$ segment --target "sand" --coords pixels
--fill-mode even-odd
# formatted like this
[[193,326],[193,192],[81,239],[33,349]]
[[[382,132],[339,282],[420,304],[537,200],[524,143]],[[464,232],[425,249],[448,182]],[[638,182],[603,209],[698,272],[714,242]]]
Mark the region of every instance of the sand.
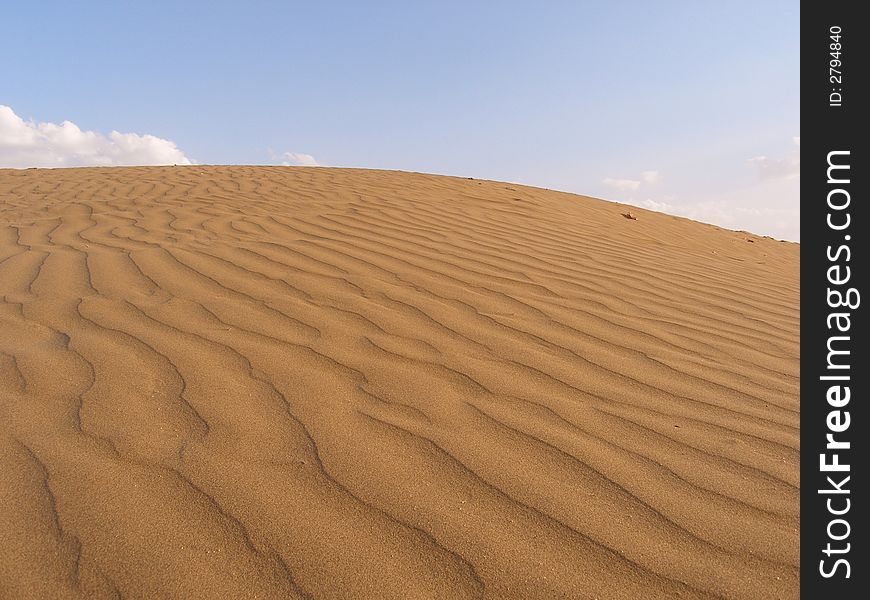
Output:
[[314,598],[318,599],[793,598],[799,587],[799,246],[581,196],[497,182],[383,171],[305,168],[197,166],[0,171],[0,598]]

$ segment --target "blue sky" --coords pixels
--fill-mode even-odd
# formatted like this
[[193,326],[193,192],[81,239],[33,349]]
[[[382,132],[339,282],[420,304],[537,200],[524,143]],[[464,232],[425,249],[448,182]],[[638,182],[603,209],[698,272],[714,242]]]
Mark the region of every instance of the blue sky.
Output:
[[[727,226],[795,240],[799,233],[799,2],[606,2],[150,2],[14,3],[5,7],[0,32],[0,50],[7,59],[0,81],[0,104],[8,107],[5,126],[0,121],[0,160],[13,167],[30,158],[9,140],[21,132],[10,110],[36,133],[26,139],[50,139],[42,125],[70,121],[82,131],[149,134],[175,143],[179,153],[199,163],[273,164],[314,161],[324,165],[410,170],[513,181],[629,202]],[[123,162],[115,148],[110,161]],[[106,138],[106,147],[125,141]]]

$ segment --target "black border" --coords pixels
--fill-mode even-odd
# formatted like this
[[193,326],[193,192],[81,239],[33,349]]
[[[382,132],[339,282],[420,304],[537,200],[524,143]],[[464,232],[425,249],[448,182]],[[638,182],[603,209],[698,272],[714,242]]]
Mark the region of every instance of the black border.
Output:
[[[825,476],[838,473],[820,473],[819,455],[825,451],[829,406],[825,397],[830,383],[818,379],[827,372],[828,313],[835,312],[827,303],[829,257],[828,247],[834,252],[843,243],[850,245],[851,261],[836,261],[851,268],[851,279],[840,288],[854,287],[864,293],[867,270],[865,233],[868,229],[866,153],[863,138],[870,135],[863,112],[870,112],[862,79],[870,66],[866,60],[868,22],[859,20],[858,8],[866,8],[861,2],[804,2],[801,8],[801,146],[802,162],[801,185],[801,354],[801,589],[803,597],[841,599],[866,598],[870,592],[866,526],[866,494],[858,490],[867,489],[866,465],[868,450],[863,442],[870,433],[867,426],[868,380],[870,373],[866,349],[867,332],[864,302],[870,302],[870,296],[861,298],[861,305],[850,313],[851,402],[840,410],[850,410],[851,423],[849,429],[837,437],[851,442],[851,449],[841,452],[840,461],[850,464],[850,510],[844,517],[850,522],[850,551],[842,556],[850,562],[851,574],[846,580],[843,565],[832,578],[821,577],[819,561],[824,558],[828,567],[834,563],[822,553],[828,541],[827,526],[831,518],[825,503],[830,496],[818,492],[828,486]],[[847,149],[851,175],[849,184],[851,225],[847,231],[832,231],[828,226],[827,193],[837,186],[827,183],[828,152]],[[842,84],[830,82],[830,27],[842,27]],[[830,106],[829,95],[834,87],[842,88],[842,106]]]

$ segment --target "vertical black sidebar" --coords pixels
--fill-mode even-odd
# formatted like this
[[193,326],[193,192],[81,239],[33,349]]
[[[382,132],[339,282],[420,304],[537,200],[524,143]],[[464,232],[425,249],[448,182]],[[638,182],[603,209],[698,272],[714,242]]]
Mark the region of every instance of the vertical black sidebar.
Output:
[[801,8],[801,313],[801,585],[803,598],[864,599],[870,591],[870,562],[867,547],[870,542],[866,524],[870,430],[867,409],[870,375],[865,302],[867,271],[866,237],[870,231],[867,191],[868,169],[866,145],[868,100],[863,79],[868,73],[867,51],[868,23],[858,18],[859,2],[803,2]]

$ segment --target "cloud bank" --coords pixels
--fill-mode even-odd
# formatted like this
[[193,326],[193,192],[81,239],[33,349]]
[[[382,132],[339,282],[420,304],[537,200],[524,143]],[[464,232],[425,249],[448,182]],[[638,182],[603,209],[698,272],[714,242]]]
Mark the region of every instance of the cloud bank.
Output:
[[275,160],[279,160],[282,166],[325,166],[318,162],[312,155],[308,154],[300,153],[285,152],[276,156],[272,155]]
[[715,224],[729,229],[748,231],[797,242],[800,238],[800,209],[797,203],[776,202],[770,203],[770,197],[787,197],[798,194],[797,184],[784,186],[780,183],[771,182],[757,186],[719,195],[707,200],[697,202],[677,203],[671,198],[660,200],[648,198],[642,200],[628,199],[626,203],[655,211],[683,217],[702,222]]
[[641,172],[638,179],[630,179],[606,178],[602,180],[602,184],[613,189],[620,191],[635,191],[639,189],[642,184],[652,185],[657,183],[662,179],[658,170],[647,170]]
[[649,184],[654,184],[659,182],[661,178],[659,171],[655,170],[642,171],[640,175],[642,181]]
[[642,181],[637,180],[625,179],[606,178],[601,181],[606,186],[621,191],[633,191],[638,189]]
[[749,162],[755,164],[758,169],[759,176],[762,180],[769,179],[786,179],[799,177],[800,173],[800,151],[799,153],[800,140],[800,136],[794,136],[791,141],[797,148],[784,157],[780,158],[772,158],[763,155],[750,158]]
[[171,164],[188,165],[193,163],[172,141],[147,134],[143,135],[113,131],[108,136],[92,131],[84,131],[70,121],[59,123],[24,121],[8,106],[0,105],[0,167],[24,168],[29,167],[45,167],[166,165]]
[[743,163],[734,165],[733,172],[739,166],[743,171],[732,182],[719,179],[718,183],[686,184],[669,176],[667,185],[662,185],[662,178],[658,170],[643,171],[630,179],[603,179],[601,184],[617,191],[612,193],[620,202],[737,230],[745,230],[793,241],[800,240],[800,136],[793,136],[791,140],[791,147],[776,156],[759,155],[749,159],[735,158]]

